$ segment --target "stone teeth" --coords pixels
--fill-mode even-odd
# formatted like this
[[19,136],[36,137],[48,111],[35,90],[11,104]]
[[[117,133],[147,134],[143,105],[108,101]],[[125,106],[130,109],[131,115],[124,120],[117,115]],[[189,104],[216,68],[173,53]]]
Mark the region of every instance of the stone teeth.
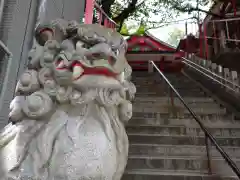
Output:
[[84,71],[84,69],[80,66],[77,65],[73,67],[73,74],[72,78],[75,80],[79,78],[82,74]]

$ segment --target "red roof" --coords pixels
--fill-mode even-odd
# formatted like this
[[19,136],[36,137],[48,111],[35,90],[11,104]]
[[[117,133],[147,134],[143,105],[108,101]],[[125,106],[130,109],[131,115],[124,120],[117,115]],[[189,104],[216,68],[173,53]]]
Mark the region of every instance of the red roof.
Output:
[[173,53],[176,51],[175,47],[172,46],[156,38],[148,33],[144,33],[146,34],[142,36],[134,35],[132,36],[127,40],[128,44],[128,51],[134,51],[134,50],[135,49],[139,49],[135,51],[168,51]]

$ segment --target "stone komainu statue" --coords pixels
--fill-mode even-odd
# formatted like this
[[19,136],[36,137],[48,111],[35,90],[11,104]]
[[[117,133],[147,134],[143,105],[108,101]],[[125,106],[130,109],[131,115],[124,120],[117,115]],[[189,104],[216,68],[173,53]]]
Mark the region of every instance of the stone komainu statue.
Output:
[[40,25],[36,30],[35,36],[37,43],[29,52],[29,67],[21,76],[17,84],[15,97],[10,106],[11,111],[9,117],[13,123],[5,127],[0,134],[0,180],[34,179],[39,180],[79,180],[89,179],[120,180],[126,165],[128,153],[128,139],[123,125],[132,117],[132,105],[130,101],[136,92],[135,86],[130,82],[131,68],[125,58],[127,45],[121,35],[112,30],[95,24],[87,25],[78,23],[74,21],[66,21],[59,19],[45,25]]

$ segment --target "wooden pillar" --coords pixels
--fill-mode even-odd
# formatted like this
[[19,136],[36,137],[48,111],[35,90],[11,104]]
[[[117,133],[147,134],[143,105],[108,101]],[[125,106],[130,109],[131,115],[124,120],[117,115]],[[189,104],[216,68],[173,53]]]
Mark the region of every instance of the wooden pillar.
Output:
[[[19,76],[23,71],[28,62],[28,50],[31,48],[33,40],[33,34],[35,26],[37,20],[38,8],[38,1],[26,0],[15,0],[13,1],[7,0],[4,8],[1,30],[1,39],[6,47],[10,50],[13,56],[12,58],[1,58],[2,63],[0,68],[1,72],[1,78],[0,113],[0,129],[8,123],[9,105],[14,95],[15,90],[15,86],[17,82]],[[2,56],[4,52],[2,48],[1,49]]]
[[207,29],[207,24],[203,23],[203,29],[204,43],[204,51],[205,59],[208,59],[208,49],[209,51],[208,46]]
[[203,35],[202,30],[202,26],[203,25],[199,24],[199,49],[200,57],[204,57],[203,51],[204,53],[203,48],[203,37],[202,33]]
[[189,59],[189,55],[188,52],[189,48],[188,35],[188,25],[186,21],[185,25],[185,29],[186,41],[186,48],[187,50],[185,56],[188,60]]
[[92,24],[93,18],[93,14],[94,4],[94,0],[86,0],[85,15],[85,24]]

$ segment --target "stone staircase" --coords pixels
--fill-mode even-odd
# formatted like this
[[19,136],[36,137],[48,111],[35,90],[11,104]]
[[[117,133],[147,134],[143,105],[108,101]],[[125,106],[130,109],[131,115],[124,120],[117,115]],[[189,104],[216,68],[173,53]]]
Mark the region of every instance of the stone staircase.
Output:
[[[129,158],[126,170],[122,179],[125,180],[218,180],[222,179],[227,180],[238,179],[228,166],[214,146],[210,145],[210,151],[212,176],[209,173],[205,142],[205,137],[199,126],[177,98],[174,98],[174,107],[171,106],[171,102],[169,96],[169,89],[165,82],[160,77],[159,73],[149,74],[146,72],[133,72],[132,80],[137,87],[137,92],[133,107],[133,117],[126,126],[130,144],[129,153]],[[172,74],[167,76],[170,81],[183,97],[186,102],[201,119],[204,124],[209,130],[213,136],[217,138],[217,141],[236,163],[240,168],[240,122],[233,119],[233,115],[227,112],[225,108],[221,106],[210,97],[209,97],[191,80],[181,74]]]

